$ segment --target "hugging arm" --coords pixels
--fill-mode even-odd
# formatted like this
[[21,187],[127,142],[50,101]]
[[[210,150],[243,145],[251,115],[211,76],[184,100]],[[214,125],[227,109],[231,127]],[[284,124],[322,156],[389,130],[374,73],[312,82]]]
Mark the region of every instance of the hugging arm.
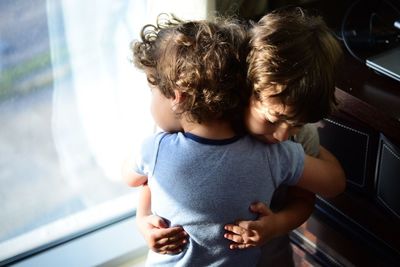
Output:
[[175,254],[181,252],[183,247],[187,242],[187,235],[182,227],[168,227],[167,223],[160,217],[152,214],[151,209],[151,192],[147,182],[148,177],[144,175],[134,172],[132,167],[134,163],[133,159],[127,159],[122,166],[122,175],[123,179],[129,186],[136,187],[143,185],[140,192],[136,215],[136,223],[149,248],[155,252],[163,254]]
[[160,217],[152,214],[151,209],[151,192],[148,185],[144,185],[141,189],[136,216],[136,222],[139,229],[150,249],[157,253],[166,254],[176,254],[182,251],[183,246],[187,243],[187,235],[182,227],[168,227],[167,223]]
[[229,224],[225,226],[226,233],[224,237],[234,242],[230,244],[230,249],[241,249],[263,245],[270,240],[275,237],[285,234],[301,225],[312,213],[315,201],[315,195],[305,190],[298,187],[289,187],[287,192],[285,204],[283,208],[276,212],[271,211],[266,204],[259,202],[251,205],[250,210],[259,215],[258,219],[254,221],[238,221],[234,224]]
[[319,158],[310,157],[310,156],[305,155],[304,168],[303,173],[298,182],[297,186],[320,195],[324,197],[334,197],[341,193],[345,190],[346,182],[345,175],[343,170],[340,164],[336,158],[327,150],[321,146]]
[[[256,246],[262,245],[274,237],[284,234],[296,228],[306,221],[313,211],[315,200],[315,194],[309,191],[313,191],[322,195],[332,197],[344,191],[345,187],[345,176],[340,164],[332,154],[321,146],[319,146],[319,150],[318,159],[306,155],[304,172],[297,186],[290,187],[287,194],[285,206],[277,212],[272,212],[264,203],[257,203],[251,206],[251,210],[259,214],[258,220],[252,221],[238,221],[234,224],[228,224],[225,228],[227,232],[224,237],[234,242],[229,247],[233,249],[237,248],[241,249]],[[303,189],[298,186],[307,188]]]

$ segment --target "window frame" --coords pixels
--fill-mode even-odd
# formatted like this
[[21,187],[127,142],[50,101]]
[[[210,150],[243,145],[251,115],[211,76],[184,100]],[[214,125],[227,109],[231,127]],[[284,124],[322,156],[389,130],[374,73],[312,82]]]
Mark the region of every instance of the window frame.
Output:
[[1,266],[5,265],[22,266],[57,266],[61,267],[78,266],[96,266],[100,265],[111,266],[119,265],[143,256],[147,251],[147,247],[143,238],[136,227],[135,212],[121,216],[121,217],[76,234],[38,248],[13,257],[0,262]]

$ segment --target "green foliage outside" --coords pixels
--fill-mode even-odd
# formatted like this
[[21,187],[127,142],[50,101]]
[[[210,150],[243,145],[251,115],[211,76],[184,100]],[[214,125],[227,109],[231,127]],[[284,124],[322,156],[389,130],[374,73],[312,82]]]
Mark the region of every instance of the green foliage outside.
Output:
[[24,94],[46,87],[52,84],[53,80],[51,62],[51,56],[49,51],[39,54],[38,54],[18,65],[2,70],[0,74],[0,101],[13,96]]

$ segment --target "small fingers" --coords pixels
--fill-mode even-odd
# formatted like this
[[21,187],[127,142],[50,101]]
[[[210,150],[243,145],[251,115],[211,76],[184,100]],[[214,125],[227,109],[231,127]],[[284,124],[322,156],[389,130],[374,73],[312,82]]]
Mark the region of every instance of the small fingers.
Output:
[[156,251],[157,253],[166,255],[170,255],[179,254],[181,252],[182,252],[183,249],[181,248],[176,248],[178,249],[170,250]]
[[185,236],[187,235],[185,231],[182,228],[178,227],[173,227],[169,228],[154,228],[151,230],[152,234],[152,236],[155,240],[159,240],[171,237],[178,236]]
[[180,230],[178,231],[169,231],[168,233],[164,233],[161,237],[163,238],[158,239],[157,242],[158,244],[163,245],[169,245],[173,244],[178,243],[178,244],[182,242],[182,240],[186,240],[187,238],[187,233],[180,228]]
[[234,244],[230,244],[229,248],[233,250],[234,249],[244,249],[255,246],[251,244],[240,244],[232,243]]
[[242,236],[229,233],[225,233],[224,236],[227,239],[232,241],[236,243],[245,243],[245,241]]
[[243,227],[238,225],[228,224],[230,225],[225,225],[224,229],[228,231],[238,235],[242,235],[246,233],[246,229]]
[[250,234],[248,230],[247,229],[248,225],[248,221],[243,221],[241,222],[237,222],[241,225],[227,225],[223,228],[228,231],[228,232],[224,234],[224,237],[236,243],[241,243],[245,244],[252,241],[251,240],[249,233]]
[[176,254],[180,253],[187,242],[186,238],[182,240],[180,240],[173,243],[168,244],[156,249],[155,251],[162,254]]
[[237,223],[241,226],[235,225],[225,225],[225,230],[229,231],[224,234],[225,238],[234,242],[231,246],[232,249],[242,249],[247,248],[251,246],[255,246],[260,244],[260,237],[258,233],[253,231],[254,230],[249,230],[252,226],[252,222],[244,221],[240,222]]
[[149,234],[146,238],[149,248],[155,251],[160,253],[160,249],[165,246],[169,245],[173,245],[178,246],[182,244],[182,242],[187,242],[187,237],[188,237],[187,233],[181,228],[179,227],[175,227],[173,228],[165,228],[161,229],[155,228],[151,230]]

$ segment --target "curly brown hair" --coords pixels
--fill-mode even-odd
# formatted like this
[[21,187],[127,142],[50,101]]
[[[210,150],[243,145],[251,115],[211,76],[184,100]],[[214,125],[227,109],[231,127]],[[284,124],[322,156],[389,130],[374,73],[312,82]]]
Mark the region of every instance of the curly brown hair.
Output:
[[247,76],[253,89],[253,96],[260,101],[269,97],[276,97],[284,104],[293,108],[294,119],[300,122],[315,122],[330,114],[334,110],[337,103],[334,93],[335,89],[336,69],[342,56],[342,51],[339,43],[335,38],[321,17],[307,14],[305,10],[298,8],[291,8],[274,11],[264,16],[259,22],[254,25],[250,31],[249,53],[247,58],[248,68]]
[[159,14],[156,25],[145,25],[141,32],[141,41],[132,42],[131,46],[135,65],[146,73],[148,82],[159,89],[163,95],[169,98],[174,98],[174,90],[180,91],[184,96],[184,100],[177,109],[183,114],[188,115],[192,121],[200,123],[211,120],[235,120],[242,117],[243,108],[248,100],[248,94],[245,85],[245,74],[240,55],[246,36],[244,28],[238,23],[230,19],[218,19],[214,22],[208,21],[183,21],[170,14]]

